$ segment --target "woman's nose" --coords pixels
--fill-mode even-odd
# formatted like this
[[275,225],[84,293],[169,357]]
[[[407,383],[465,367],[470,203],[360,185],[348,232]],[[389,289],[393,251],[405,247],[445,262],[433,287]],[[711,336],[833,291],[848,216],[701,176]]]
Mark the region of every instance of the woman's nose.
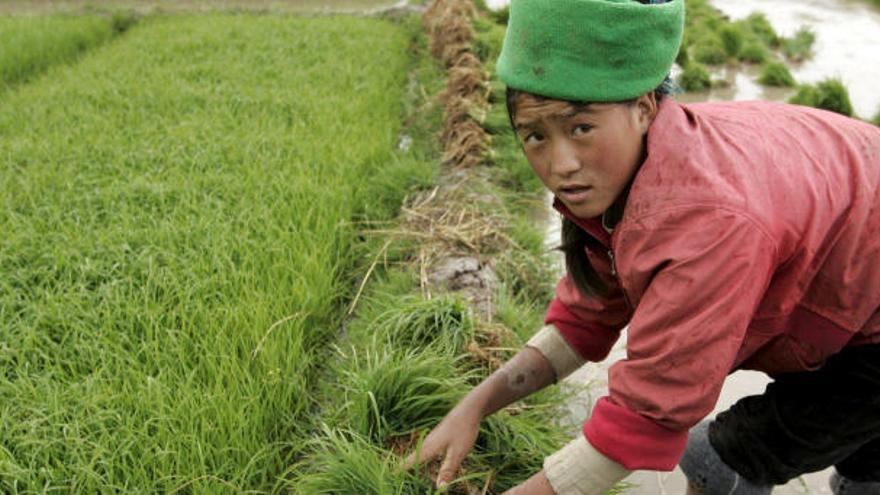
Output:
[[580,168],[580,163],[573,146],[563,140],[558,140],[552,144],[550,159],[550,169],[551,173],[561,176],[566,176],[579,170]]

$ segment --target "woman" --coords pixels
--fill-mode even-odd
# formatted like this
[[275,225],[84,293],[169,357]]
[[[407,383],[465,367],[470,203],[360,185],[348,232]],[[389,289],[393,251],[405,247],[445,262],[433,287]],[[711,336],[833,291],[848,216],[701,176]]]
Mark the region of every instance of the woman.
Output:
[[[497,73],[508,86],[508,110],[528,162],[556,199],[554,206],[564,216],[563,243],[568,268],[547,314],[546,325],[512,360],[469,393],[425,439],[419,461],[442,458],[437,484],[449,483],[474,443],[481,418],[564,377],[585,362],[604,360],[623,327],[628,326],[627,357],[609,369],[609,395],[598,401],[580,436],[545,461],[544,468],[510,494],[600,494],[634,469],[671,470],[679,463],[689,479],[691,494],[761,494],[803,473],[835,465],[834,493],[880,494],[880,128],[821,110],[763,102],[680,104],[664,94],[663,85],[680,46],[685,0],[642,3],[630,0],[514,0]],[[762,395],[745,398],[711,422],[699,423],[713,410],[726,375],[738,369],[762,370],[776,379]]]

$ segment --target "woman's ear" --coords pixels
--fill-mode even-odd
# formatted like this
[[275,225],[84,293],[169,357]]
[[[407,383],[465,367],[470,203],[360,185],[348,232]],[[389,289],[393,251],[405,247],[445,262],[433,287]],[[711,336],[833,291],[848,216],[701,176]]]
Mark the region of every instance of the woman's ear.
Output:
[[636,110],[636,116],[638,129],[643,133],[647,133],[650,126],[657,114],[658,110],[658,102],[655,93],[651,91],[639,97],[635,102]]

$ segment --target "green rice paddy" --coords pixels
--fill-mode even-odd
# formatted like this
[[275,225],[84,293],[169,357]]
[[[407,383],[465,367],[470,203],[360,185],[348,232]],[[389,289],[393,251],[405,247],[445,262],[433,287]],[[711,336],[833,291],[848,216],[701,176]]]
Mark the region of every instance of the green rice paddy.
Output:
[[0,91],[11,85],[24,81],[55,64],[68,61],[84,51],[102,44],[118,33],[128,28],[133,19],[124,15],[108,16],[104,15],[74,16],[0,16]]
[[393,153],[403,110],[410,41],[407,28],[374,19],[218,15],[146,18],[119,39],[87,53],[74,66],[58,65],[37,79],[0,95],[0,299],[0,492],[169,492],[200,493],[270,491],[301,449],[312,426],[310,384],[318,355],[336,335],[345,300],[352,294],[351,269],[360,262],[355,249],[357,221],[391,216],[410,185],[432,174]]

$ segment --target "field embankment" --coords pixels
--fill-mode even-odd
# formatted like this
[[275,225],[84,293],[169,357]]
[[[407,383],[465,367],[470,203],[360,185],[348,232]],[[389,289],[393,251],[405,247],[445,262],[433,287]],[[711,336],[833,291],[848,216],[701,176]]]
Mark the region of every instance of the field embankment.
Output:
[[305,20],[278,16],[212,15],[144,19],[120,41],[84,56],[79,63],[0,96],[0,281],[0,491],[59,490],[72,493],[269,490],[300,448],[309,420],[303,415],[312,402],[307,387],[318,351],[337,333],[342,303],[354,291],[346,276],[357,261],[353,220],[380,219],[395,211],[408,184],[430,174],[395,156],[408,60],[406,29],[384,21],[345,18]]
[[[352,307],[356,309],[321,376],[318,398],[321,425],[301,460],[290,467],[287,484],[295,493],[433,494],[429,474],[438,468],[438,462],[409,472],[398,468],[403,456],[419,448],[421,440],[468,390],[511,357],[539,327],[552,291],[554,273],[544,251],[542,233],[533,223],[537,212],[543,212],[543,188],[521,154],[506,116],[504,87],[490,73],[500,47],[502,29],[468,0],[435,0],[429,4],[423,16],[430,41],[421,43],[421,50],[433,53],[446,78],[442,88],[430,69],[416,77],[426,89],[416,93],[431,95],[411,119],[415,147],[424,149],[425,168],[443,164],[436,187],[410,195],[396,221],[366,228],[363,234],[371,239],[373,264],[363,269],[363,292]],[[553,387],[503,409],[483,421],[476,446],[448,491],[453,494],[500,494],[540,470],[544,457],[563,445],[567,433],[559,421],[563,394]],[[441,149],[437,149],[432,135],[438,131]]]
[[128,28],[134,21],[133,16],[122,14],[113,15],[86,15],[74,16],[70,15],[36,16],[0,16],[0,92],[12,85],[23,82],[56,64],[71,61],[85,51],[100,45]]

